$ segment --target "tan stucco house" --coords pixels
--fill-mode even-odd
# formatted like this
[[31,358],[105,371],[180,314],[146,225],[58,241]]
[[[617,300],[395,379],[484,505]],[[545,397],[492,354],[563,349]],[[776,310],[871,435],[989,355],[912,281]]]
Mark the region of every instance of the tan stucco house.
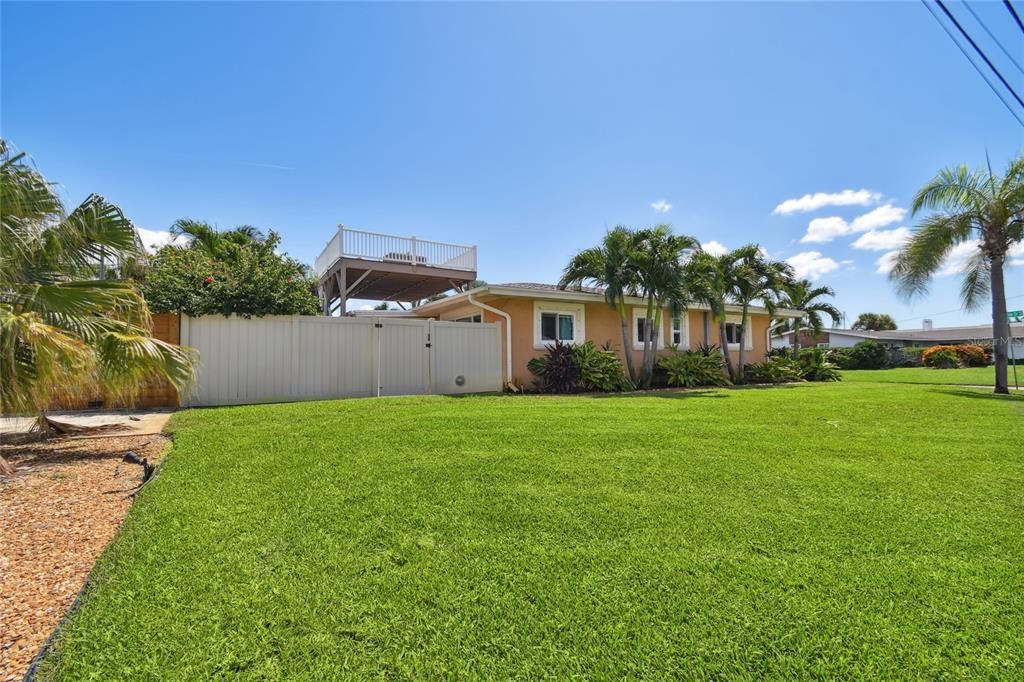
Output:
[[[620,318],[617,310],[608,305],[601,290],[587,287],[562,290],[553,285],[533,283],[512,283],[483,286],[428,303],[407,311],[393,311],[390,315],[417,317],[471,323],[499,323],[502,327],[504,343],[503,366],[507,379],[519,385],[530,385],[534,378],[527,368],[528,361],[543,354],[546,346],[555,342],[581,343],[588,340],[600,345],[609,344],[619,355],[623,354]],[[663,313],[663,326],[658,341],[659,352],[664,353],[672,348],[691,349],[702,343],[719,344],[718,328],[706,307],[694,305],[677,317]],[[751,311],[745,336],[745,362],[757,362],[765,359],[769,348],[769,330],[772,318],[763,307],[753,307]],[[646,307],[643,298],[629,297],[626,302],[630,317],[631,347],[635,363],[640,365],[643,345],[642,336]],[[727,332],[730,340],[739,338],[738,330],[741,320],[741,308],[735,305],[728,311]],[[738,361],[739,343],[729,343],[734,361]],[[776,317],[799,316],[798,311],[776,311]],[[366,314],[380,315],[380,311],[366,311]]]

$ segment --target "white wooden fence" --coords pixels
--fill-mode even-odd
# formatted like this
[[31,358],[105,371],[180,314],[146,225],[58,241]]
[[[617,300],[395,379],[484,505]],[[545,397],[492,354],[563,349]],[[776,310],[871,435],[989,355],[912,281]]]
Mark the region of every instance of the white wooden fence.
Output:
[[182,402],[188,406],[223,405],[381,395],[453,394],[502,390],[501,338],[499,325],[393,318],[341,318],[302,316],[272,316],[248,319],[238,317],[206,316],[198,318],[181,317],[181,344],[196,349],[201,355],[195,390]]

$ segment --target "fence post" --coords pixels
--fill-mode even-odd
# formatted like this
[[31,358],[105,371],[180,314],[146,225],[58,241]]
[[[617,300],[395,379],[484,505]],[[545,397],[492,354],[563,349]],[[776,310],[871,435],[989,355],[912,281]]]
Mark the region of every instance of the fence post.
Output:
[[417,250],[417,240],[414,235],[411,239],[411,261],[412,265],[418,265]]

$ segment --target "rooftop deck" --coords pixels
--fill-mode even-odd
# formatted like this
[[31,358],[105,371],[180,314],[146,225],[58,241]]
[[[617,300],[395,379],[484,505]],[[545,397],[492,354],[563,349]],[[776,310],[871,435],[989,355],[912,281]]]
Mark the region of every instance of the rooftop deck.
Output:
[[314,270],[319,280],[325,314],[331,314],[337,307],[344,314],[346,298],[404,302],[416,302],[450,289],[460,287],[476,278],[476,247],[351,229],[340,226],[335,234],[315,261]]
[[476,273],[477,247],[471,246],[426,240],[415,237],[404,237],[352,229],[340,225],[336,233],[316,259],[314,268],[317,276],[322,279],[341,258],[442,268]]

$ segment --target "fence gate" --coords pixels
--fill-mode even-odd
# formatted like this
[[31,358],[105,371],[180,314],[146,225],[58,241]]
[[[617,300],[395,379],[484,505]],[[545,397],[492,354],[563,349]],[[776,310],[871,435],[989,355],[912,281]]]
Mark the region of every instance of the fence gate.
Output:
[[198,350],[200,357],[195,390],[183,401],[184,405],[223,405],[349,397],[435,393],[449,394],[502,390],[501,335],[499,325],[446,322],[419,319],[277,316],[247,319],[236,317],[208,316],[193,318],[181,317],[181,344]]

